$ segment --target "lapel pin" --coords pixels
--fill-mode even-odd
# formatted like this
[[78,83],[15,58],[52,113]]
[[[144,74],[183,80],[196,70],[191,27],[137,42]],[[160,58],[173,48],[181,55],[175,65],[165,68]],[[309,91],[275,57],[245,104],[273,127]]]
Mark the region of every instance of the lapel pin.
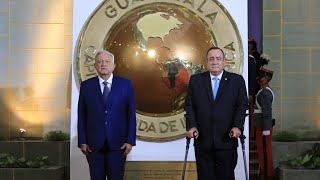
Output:
[[224,79],[227,80],[227,78]]

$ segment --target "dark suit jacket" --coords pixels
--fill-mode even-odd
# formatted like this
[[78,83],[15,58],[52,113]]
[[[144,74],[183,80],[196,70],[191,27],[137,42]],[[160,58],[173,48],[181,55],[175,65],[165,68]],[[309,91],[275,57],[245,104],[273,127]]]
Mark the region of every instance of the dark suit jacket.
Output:
[[78,145],[84,144],[88,144],[91,149],[94,150],[101,149],[104,145],[105,141],[107,144],[110,149],[119,150],[124,143],[128,143],[135,146],[136,140],[136,120],[134,96],[134,92],[132,84],[129,80],[115,76],[113,76],[112,85],[108,100],[107,105],[104,104],[98,77],[91,78],[81,83],[78,105]]
[[199,73],[201,74],[192,75],[189,83],[188,94],[186,98],[186,106],[185,108],[186,112],[187,130],[193,127],[197,128],[199,132],[199,137],[195,141],[195,145],[207,149],[212,148],[212,144],[216,149],[230,149],[238,146],[237,139],[231,138],[229,137],[229,133],[233,126],[243,130],[246,111],[248,108],[248,99],[244,80],[242,76],[224,71],[223,75],[220,82],[216,100],[213,99],[210,76],[209,72]]

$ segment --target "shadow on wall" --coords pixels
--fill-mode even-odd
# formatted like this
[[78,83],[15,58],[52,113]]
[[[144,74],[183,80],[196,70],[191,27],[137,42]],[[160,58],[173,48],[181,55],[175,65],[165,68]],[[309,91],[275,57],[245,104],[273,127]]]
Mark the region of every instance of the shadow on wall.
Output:
[[[32,90],[30,87],[22,88],[15,88],[9,87],[11,88],[0,88],[0,135],[12,140],[20,138],[21,134],[20,128],[26,129],[28,131],[24,133],[24,137],[32,137],[32,139],[41,139],[35,137],[42,137],[43,131],[43,125],[37,117],[37,113],[35,113],[38,106],[38,102],[32,96]],[[12,99],[8,99],[10,92]]]
[[69,73],[69,75],[67,83],[67,93],[66,91],[67,95],[67,108],[71,110],[71,97],[72,85],[71,87],[72,81],[72,66],[70,66]]
[[[42,93],[47,89],[41,90],[37,89],[36,91],[37,86],[31,85],[33,83],[22,86],[10,87],[6,87],[0,86],[0,136],[4,136],[10,139],[14,139],[20,137],[20,127],[27,130],[23,135],[29,139],[39,139],[43,137],[43,134],[51,130],[62,129],[65,124],[68,127],[64,131],[68,131],[70,124],[70,120],[65,123],[61,122],[61,118],[65,118],[64,113],[58,112],[56,113],[54,109],[48,113],[46,108],[48,104],[42,103],[46,109],[39,110],[40,107],[39,98],[36,98],[39,92]],[[64,95],[66,98],[66,110],[71,110],[71,97],[72,67],[70,67],[68,74],[68,81],[64,81],[67,89]]]
[[9,135],[9,113],[7,105],[6,106],[7,100],[6,101],[7,94],[7,90],[2,88],[0,88],[0,136],[3,136],[8,137]]

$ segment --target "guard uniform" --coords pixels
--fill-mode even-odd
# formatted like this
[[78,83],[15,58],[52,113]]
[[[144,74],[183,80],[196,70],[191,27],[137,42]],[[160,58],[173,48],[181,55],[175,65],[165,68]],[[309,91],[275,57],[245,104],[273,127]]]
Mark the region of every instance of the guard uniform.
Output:
[[265,77],[266,74],[270,77],[269,81],[264,84],[260,84],[261,87],[259,91],[257,92],[255,100],[254,119],[254,126],[256,129],[256,140],[258,153],[259,163],[259,168],[261,179],[267,180],[271,180],[273,176],[273,171],[272,148],[271,141],[272,133],[272,129],[274,122],[272,116],[272,106],[274,99],[274,94],[268,83],[271,79],[274,72],[266,69],[261,69],[260,74],[262,74],[258,79]]

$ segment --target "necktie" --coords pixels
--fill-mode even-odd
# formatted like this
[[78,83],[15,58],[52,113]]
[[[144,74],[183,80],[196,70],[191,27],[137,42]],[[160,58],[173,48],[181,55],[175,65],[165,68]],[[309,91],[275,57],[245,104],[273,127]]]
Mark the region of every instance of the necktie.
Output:
[[214,84],[213,93],[214,99],[215,101],[217,93],[219,86],[219,81],[218,77],[214,77],[213,80],[215,81]]
[[109,89],[107,85],[108,83],[109,82],[105,81],[102,83],[104,84],[103,95],[103,100],[106,105],[107,103],[108,96],[109,92]]

